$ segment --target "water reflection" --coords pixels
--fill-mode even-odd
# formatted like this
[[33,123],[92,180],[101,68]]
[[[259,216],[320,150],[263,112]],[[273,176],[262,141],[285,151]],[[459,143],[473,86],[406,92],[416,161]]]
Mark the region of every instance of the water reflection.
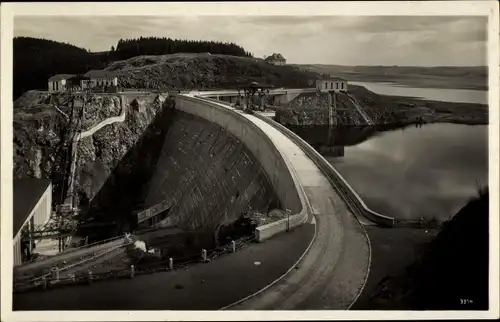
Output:
[[369,90],[378,94],[385,95],[412,97],[417,97],[429,100],[454,102],[469,103],[488,104],[488,91],[475,90],[453,89],[420,88],[388,83],[380,83],[358,82],[350,82],[350,84],[362,86],[366,87]]
[[324,127],[308,128],[290,128],[307,141],[330,161],[362,197],[367,205],[380,212],[399,218],[410,219],[435,217],[444,220],[455,214],[476,192],[478,183],[488,184],[488,139],[487,126],[475,126],[451,124],[429,124],[422,127],[413,126],[382,132],[371,129],[329,129]]

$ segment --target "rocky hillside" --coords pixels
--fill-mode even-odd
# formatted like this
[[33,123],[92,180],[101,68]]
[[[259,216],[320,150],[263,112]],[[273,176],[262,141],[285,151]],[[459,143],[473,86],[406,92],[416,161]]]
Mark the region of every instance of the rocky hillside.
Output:
[[[125,154],[139,139],[164,103],[165,99],[154,95],[126,102],[121,106],[119,96],[104,96],[94,95],[87,103],[83,112],[83,98],[73,97],[68,98],[60,97],[59,110],[52,104],[45,103],[48,99],[42,100],[42,104],[15,108],[14,113],[14,174],[16,178],[28,177],[49,178],[52,182],[54,187],[53,203],[57,204],[61,203],[66,189],[70,166],[69,159],[71,145],[76,129],[88,130],[103,120],[120,114],[122,107],[128,109],[124,123],[116,123],[103,127],[92,136],[81,140],[79,147],[79,170],[77,174],[77,192],[79,197],[86,200],[93,198],[115,166]],[[89,174],[95,178],[92,183],[88,180]],[[64,114],[69,115],[69,119]]]
[[254,81],[270,84],[279,87],[301,88],[309,87],[308,82],[309,78],[314,78],[317,74],[301,71],[291,66],[275,66],[260,59],[225,55],[213,55],[207,54],[179,54],[152,56],[140,56],[125,60],[114,62],[107,66],[105,70],[118,72],[120,86],[127,88],[153,88],[176,89],[193,89],[234,88],[241,84],[245,84]]

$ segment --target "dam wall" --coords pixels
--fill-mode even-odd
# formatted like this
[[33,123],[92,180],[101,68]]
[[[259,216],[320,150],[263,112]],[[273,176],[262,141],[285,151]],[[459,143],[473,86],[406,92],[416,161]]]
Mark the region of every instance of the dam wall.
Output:
[[303,209],[303,202],[299,195],[295,181],[286,162],[281,154],[269,137],[250,121],[236,112],[223,107],[215,103],[201,101],[195,97],[179,96],[175,96],[177,108],[193,115],[197,115],[207,120],[224,128],[230,133],[239,139],[248,148],[251,153],[260,163],[271,183],[283,207],[290,210],[294,214],[300,213]]
[[[141,138],[130,148],[120,145],[121,136],[128,134],[121,131],[121,124],[111,125],[87,138],[82,148],[87,147],[88,151],[82,154],[80,176],[86,179],[98,193],[89,202],[88,216],[93,218],[98,222],[115,222],[116,231],[109,231],[109,226],[98,239],[105,238],[137,228],[137,213],[160,204],[164,206],[162,211],[152,221],[142,223],[147,226],[154,224],[162,226],[201,231],[213,234],[221,225],[230,224],[245,214],[252,212],[266,213],[275,208],[281,208],[281,204],[264,169],[243,142],[219,125],[192,113],[187,113],[168,104],[168,99],[146,128],[137,133]],[[141,97],[128,97],[130,109],[138,112],[128,114],[126,122],[132,130],[138,128],[134,124],[141,121],[142,114],[149,110],[155,95]],[[122,158],[107,162],[113,164],[113,170],[105,172],[102,168],[103,158],[110,153],[103,154],[99,148],[104,140],[117,143],[108,145],[114,150],[128,149]],[[94,230],[83,234],[95,234]],[[101,180],[97,177],[105,173]],[[107,133],[106,138],[100,134]]]

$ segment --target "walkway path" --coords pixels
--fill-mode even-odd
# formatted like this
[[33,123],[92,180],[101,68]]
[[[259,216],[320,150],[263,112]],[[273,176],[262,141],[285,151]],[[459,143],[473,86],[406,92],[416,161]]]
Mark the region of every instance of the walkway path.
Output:
[[88,130],[83,132],[78,133],[73,139],[72,148],[72,157],[71,161],[69,182],[67,194],[67,199],[64,204],[73,204],[68,200],[73,194],[74,184],[74,180],[76,169],[76,165],[78,145],[79,141],[84,138],[93,135],[97,131],[108,125],[115,123],[121,123],[125,121],[127,108],[124,103],[124,99],[123,95],[120,95],[121,112],[119,116],[111,117],[107,118]]
[[361,291],[368,273],[370,253],[369,242],[366,234],[354,215],[349,212],[346,206],[321,171],[305,154],[299,147],[273,126],[258,118],[225,105],[250,120],[269,136],[278,148],[292,164],[305,190],[315,214],[317,235],[310,249],[299,265],[299,269],[293,271],[278,282],[254,297],[226,308],[235,309],[272,309],[276,310],[299,309],[348,309],[353,303]]
[[[133,279],[125,279],[96,282],[90,285],[79,285],[63,287],[44,292],[14,293],[13,298],[13,310],[179,310],[217,310],[263,288],[285,272],[293,265],[309,245],[314,233],[314,224],[304,224],[291,232],[278,235],[262,243],[252,244],[234,253],[224,255],[211,262],[196,264],[185,269],[179,269],[172,272],[163,272],[138,276]],[[254,263],[260,261],[260,266]]]
[[[299,147],[273,126],[255,116],[249,115],[221,103],[255,124],[270,137],[287,160],[292,164],[313,208],[314,216],[306,223],[290,233],[283,233],[261,244],[255,244],[236,253],[225,256],[211,263],[198,265],[173,273],[161,273],[138,277],[133,280],[124,280],[96,283],[91,286],[78,286],[46,292],[43,296],[35,293],[15,294],[14,299],[14,309],[94,309],[216,309],[222,307],[226,309],[348,309],[355,301],[363,288],[369,268],[370,258],[370,248],[368,238],[355,216],[351,213],[320,170]],[[306,250],[307,245],[311,245],[307,253],[295,268],[277,282],[260,291],[264,287],[286,272]],[[249,298],[243,297],[255,292],[259,293]],[[308,243],[316,231],[313,243]],[[261,262],[258,266],[254,265],[255,260]]]

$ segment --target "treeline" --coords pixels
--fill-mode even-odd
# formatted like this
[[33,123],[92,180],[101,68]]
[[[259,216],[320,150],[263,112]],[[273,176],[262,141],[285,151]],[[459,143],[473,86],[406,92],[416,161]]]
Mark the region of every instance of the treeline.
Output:
[[14,100],[26,91],[33,89],[47,89],[47,79],[54,74],[63,73],[75,74],[84,73],[92,69],[104,69],[110,62],[127,59],[141,55],[160,55],[184,52],[189,53],[198,53],[209,52],[213,54],[219,54],[248,57],[252,57],[252,54],[246,51],[241,47],[233,43],[228,43],[209,41],[195,41],[153,37],[134,39],[120,39],[116,47],[112,47],[110,51],[92,53],[88,50],[69,44],[50,40],[27,37],[16,37],[13,41],[13,52]]
[[116,60],[121,60],[126,59],[140,55],[159,55],[179,53],[199,53],[208,52],[212,54],[219,54],[246,57],[253,57],[252,53],[245,51],[242,47],[232,43],[209,41],[201,41],[183,40],[167,38],[151,37],[141,37],[137,39],[120,39],[116,47],[111,49],[111,56]]
[[105,53],[93,54],[84,49],[65,43],[50,40],[25,37],[16,37],[13,41],[13,78],[14,100],[27,90],[34,89],[47,89],[47,79],[54,74],[65,73],[73,74],[84,73],[91,69],[100,69],[105,67],[108,62]]

